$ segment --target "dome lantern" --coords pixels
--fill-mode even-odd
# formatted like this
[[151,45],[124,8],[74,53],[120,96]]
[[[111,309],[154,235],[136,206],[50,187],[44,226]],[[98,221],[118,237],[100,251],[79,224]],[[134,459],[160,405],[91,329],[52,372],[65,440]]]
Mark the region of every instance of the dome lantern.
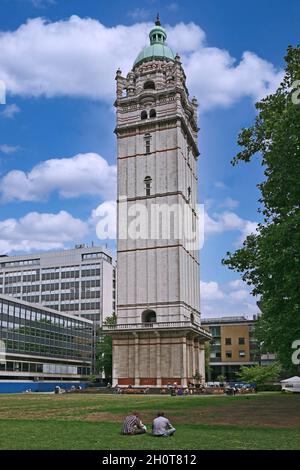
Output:
[[166,44],[167,34],[165,30],[161,25],[160,19],[158,14],[155,25],[151,30],[149,34],[150,42],[150,46],[146,46],[139,54],[137,58],[134,63],[134,67],[139,64],[143,62],[152,60],[156,59],[160,59],[168,61],[175,61],[175,56],[173,52],[170,47]]

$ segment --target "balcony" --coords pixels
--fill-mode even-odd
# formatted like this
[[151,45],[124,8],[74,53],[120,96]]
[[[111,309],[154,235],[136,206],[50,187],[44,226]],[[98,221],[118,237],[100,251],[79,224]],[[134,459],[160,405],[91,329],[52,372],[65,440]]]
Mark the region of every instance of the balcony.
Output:
[[110,326],[103,326],[103,331],[112,333],[115,332],[137,331],[153,331],[171,329],[182,330],[191,329],[196,332],[200,335],[204,336],[208,340],[213,339],[209,332],[197,324],[189,321],[183,321],[181,322],[170,322],[148,323],[141,323],[121,324]]

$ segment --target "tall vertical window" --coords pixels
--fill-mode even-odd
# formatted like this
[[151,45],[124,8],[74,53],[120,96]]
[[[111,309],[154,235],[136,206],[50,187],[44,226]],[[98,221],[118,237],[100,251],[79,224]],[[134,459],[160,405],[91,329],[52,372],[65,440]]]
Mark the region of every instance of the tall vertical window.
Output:
[[187,196],[188,202],[190,202],[191,196],[191,188],[189,185],[187,192]]
[[144,140],[145,142],[145,153],[148,154],[151,152],[151,135],[149,134],[145,134]]
[[152,178],[150,176],[146,176],[144,180],[145,186],[145,190],[146,196],[150,196],[151,194],[151,190]]

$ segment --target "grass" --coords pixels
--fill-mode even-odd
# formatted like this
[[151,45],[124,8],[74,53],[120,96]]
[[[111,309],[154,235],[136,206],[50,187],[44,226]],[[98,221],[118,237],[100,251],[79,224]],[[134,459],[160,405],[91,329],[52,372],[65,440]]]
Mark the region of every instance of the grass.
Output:
[[[83,395],[0,395],[0,449],[46,449],[101,449],[105,450],[144,449],[175,450],[230,449],[300,449],[300,396],[270,393],[256,395],[231,397],[203,397],[133,396]],[[170,438],[155,438],[150,435],[128,437],[120,434],[122,418],[133,409],[141,412],[143,422],[149,427],[154,416],[158,410],[163,409],[177,429],[175,436]]]

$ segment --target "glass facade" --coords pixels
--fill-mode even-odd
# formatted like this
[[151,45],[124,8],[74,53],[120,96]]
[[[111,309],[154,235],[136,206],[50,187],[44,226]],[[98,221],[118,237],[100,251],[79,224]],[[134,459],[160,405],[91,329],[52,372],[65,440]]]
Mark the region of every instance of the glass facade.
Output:
[[15,299],[10,299],[0,296],[0,340],[5,346],[6,361],[1,361],[0,368],[0,374],[7,372],[38,373],[36,374],[86,375],[90,374],[93,354],[93,326],[92,322],[76,317],[65,316],[57,312],[45,309],[40,306],[27,304]]

